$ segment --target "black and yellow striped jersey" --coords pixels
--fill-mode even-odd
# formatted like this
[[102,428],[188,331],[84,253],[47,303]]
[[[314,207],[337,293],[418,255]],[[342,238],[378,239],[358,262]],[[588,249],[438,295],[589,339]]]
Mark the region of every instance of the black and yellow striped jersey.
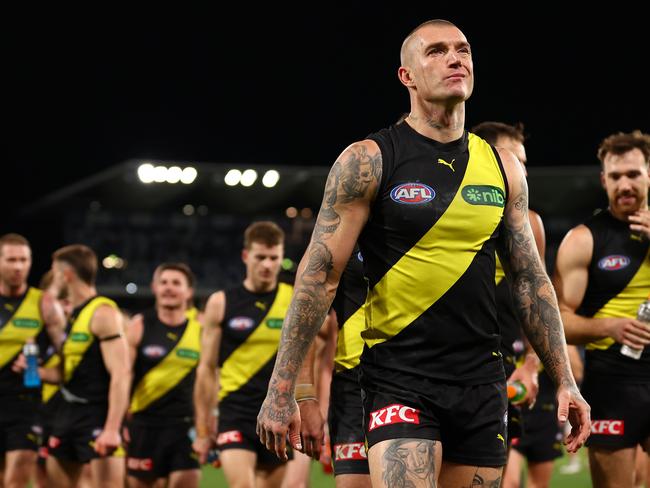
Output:
[[358,241],[364,260],[364,272],[369,281],[369,292],[366,304],[366,329],[363,333],[366,346],[361,359],[362,375],[372,377],[378,375],[398,386],[404,374],[417,378],[423,376],[443,381],[475,385],[504,379],[496,314],[495,293],[495,244],[500,231],[507,194],[507,182],[498,154],[486,141],[466,131],[459,140],[443,144],[419,134],[405,122],[369,136],[381,148],[382,162],[381,183],[367,223]]
[[219,355],[220,379],[219,401],[221,405],[228,403],[236,405],[238,410],[257,413],[266,395],[268,385],[274,365],[284,320],[287,313],[293,290],[293,286],[280,282],[276,289],[267,293],[253,293],[241,285],[225,291],[225,312],[221,326],[222,332]]
[[[608,211],[602,211],[585,222],[593,237],[593,252],[589,270],[588,285],[582,302],[576,313],[584,316],[597,318],[612,317],[635,317],[639,305],[646,300],[650,292],[650,243],[631,231],[628,223],[618,220]],[[622,380],[633,381],[641,380],[647,382],[650,377],[650,348],[646,347],[640,360],[632,359],[620,354],[620,346],[612,337],[586,344],[585,374],[595,373],[601,376],[614,376]]]

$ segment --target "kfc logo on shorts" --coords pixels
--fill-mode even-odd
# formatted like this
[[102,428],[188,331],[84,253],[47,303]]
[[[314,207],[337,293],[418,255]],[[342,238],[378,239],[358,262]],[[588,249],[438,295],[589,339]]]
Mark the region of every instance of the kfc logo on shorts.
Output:
[[242,436],[241,432],[236,430],[231,430],[233,431],[228,431],[220,433],[217,437],[217,444],[222,445],[232,443],[242,443]]
[[414,408],[398,404],[394,404],[370,413],[370,421],[369,430],[371,431],[376,428],[397,423],[410,423],[419,424],[419,410]]
[[334,447],[335,461],[344,461],[363,460],[367,460],[367,456],[364,443],[360,442],[356,443],[340,444],[335,444]]
[[611,435],[622,436],[624,433],[624,420],[594,420],[591,424],[591,433],[599,435]]
[[622,255],[611,255],[603,258],[598,262],[598,266],[601,270],[608,271],[615,271],[620,270],[627,267],[630,263],[630,258],[626,256]]
[[127,465],[128,469],[139,471],[151,471],[153,468],[153,462],[151,458],[137,458],[129,457],[127,460]]

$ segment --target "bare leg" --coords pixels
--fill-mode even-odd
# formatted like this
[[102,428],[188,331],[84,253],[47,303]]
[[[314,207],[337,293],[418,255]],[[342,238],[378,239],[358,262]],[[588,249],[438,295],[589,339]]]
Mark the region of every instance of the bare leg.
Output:
[[588,451],[591,476],[594,488],[628,488],[633,486],[634,478],[634,464],[636,447],[620,449],[615,450],[591,446]]
[[473,487],[500,488],[502,478],[503,466],[497,467],[483,467],[459,464],[444,461],[442,465],[439,481],[441,487],[469,486]]
[[371,488],[371,480],[370,475],[364,474],[342,474],[335,477],[336,488]]
[[276,465],[272,467],[265,466],[261,466],[256,469],[256,488],[280,488],[286,472],[286,464],[282,465]]
[[92,476],[94,488],[123,488],[126,474],[125,462],[125,458],[121,457],[106,457],[104,458],[93,459],[90,463],[90,468]]
[[436,486],[442,459],[442,445],[437,441],[422,439],[408,438],[404,439],[393,439],[380,442],[370,448],[368,457],[371,481],[373,488],[393,488],[399,486],[411,486],[415,488]]
[[519,488],[521,484],[521,476],[524,459],[522,455],[514,449],[510,449],[509,452],[507,464],[504,471],[503,479],[502,488]]
[[254,452],[242,449],[228,449],[220,451],[220,459],[227,483],[230,488],[255,488],[255,468],[257,456]]
[[28,485],[36,464],[37,454],[35,451],[20,449],[22,450],[14,450],[6,452],[5,457],[4,484],[4,488],[22,488]]
[[201,476],[201,473],[199,469],[188,469],[184,470],[180,470],[174,471],[170,473],[169,478],[168,488],[198,488]]
[[82,464],[58,459],[50,454],[46,461],[46,466],[48,487],[53,488],[72,488],[76,487],[82,468]]

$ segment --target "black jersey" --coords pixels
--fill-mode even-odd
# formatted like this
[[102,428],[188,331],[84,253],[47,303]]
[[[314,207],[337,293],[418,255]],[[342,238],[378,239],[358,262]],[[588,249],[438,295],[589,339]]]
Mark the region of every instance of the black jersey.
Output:
[[281,282],[276,289],[267,293],[254,293],[249,291],[242,285],[225,291],[225,309],[224,318],[221,324],[222,334],[219,354],[220,378],[219,398],[221,403],[237,404],[240,409],[258,411],[265,397],[277,353],[283,322],[287,313],[293,290],[292,286]]
[[[361,361],[362,373],[400,383],[402,374],[470,385],[502,380],[504,373],[500,354],[495,298],[495,244],[500,231],[507,194],[506,178],[497,152],[484,140],[466,131],[459,140],[443,144],[419,134],[405,122],[370,136],[380,147],[382,158],[382,179],[370,217],[359,239],[359,245],[364,258],[364,272],[369,281],[369,291],[366,308],[366,329],[363,334],[366,345]],[[390,373],[397,373],[393,379],[387,379]]]
[[[597,318],[612,317],[635,317],[638,306],[650,295],[650,243],[630,231],[629,224],[613,217],[609,211],[602,211],[584,223],[593,235],[593,254],[588,270],[589,274],[588,285],[582,302],[576,313],[584,316]],[[639,361],[620,354],[620,345],[612,337],[586,344],[585,374],[594,373],[606,376],[614,376],[627,381],[648,381],[650,377],[650,348],[646,347]]]
[[143,334],[138,348],[134,370],[133,391],[129,411],[134,415],[134,419],[147,420],[191,419],[193,415],[193,391],[196,369],[200,355],[200,341],[201,327],[194,314],[181,323],[171,326],[161,322],[154,308],[143,315]]
[[343,271],[332,306],[336,313],[339,330],[338,334],[336,354],[334,360],[336,372],[354,369],[359,363],[360,357],[363,350],[364,343],[361,333],[365,327],[365,314],[364,305],[367,295],[368,285],[363,274],[363,256],[357,246]]

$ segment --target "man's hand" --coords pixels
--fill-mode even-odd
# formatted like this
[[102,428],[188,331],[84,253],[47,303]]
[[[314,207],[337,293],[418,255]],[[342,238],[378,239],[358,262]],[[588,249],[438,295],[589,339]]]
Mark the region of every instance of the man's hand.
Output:
[[309,399],[298,402],[301,421],[300,430],[302,441],[302,452],[316,460],[320,458],[324,437],[324,420],[321,415],[318,401]]
[[288,460],[286,448],[286,439],[288,433],[290,442],[293,448],[299,451],[303,450],[300,439],[301,418],[297,403],[293,395],[288,393],[280,394],[274,386],[269,386],[269,390],[257,418],[256,432],[260,439],[261,443],[265,445],[268,450],[275,453],[278,458],[284,461]]
[[608,320],[606,329],[608,336],[613,338],[617,342],[636,349],[640,349],[650,344],[650,325],[644,323],[633,318],[611,318],[606,320]]
[[527,391],[525,397],[515,404],[520,405],[527,404],[529,409],[532,409],[536,401],[536,398],[539,390],[538,377],[538,365],[539,361],[536,356],[529,354],[523,364],[515,369],[515,370],[508,379],[508,382],[521,381],[525,386]]
[[650,240],[650,210],[639,210],[634,214],[628,217],[630,223],[630,229],[635,232],[641,233],[645,238]]
[[213,439],[209,436],[197,436],[192,443],[192,449],[198,454],[199,460],[200,465],[207,463],[208,454],[210,450],[215,446]]
[[576,452],[585,442],[591,432],[591,428],[590,407],[581,395],[574,383],[572,386],[560,386],[557,393],[558,409],[558,420],[563,425],[568,420],[571,426],[571,430],[564,443],[568,452]]
[[112,454],[121,444],[121,436],[117,430],[112,430],[104,429],[100,434],[95,440],[94,445],[94,450],[101,456],[108,456]]

